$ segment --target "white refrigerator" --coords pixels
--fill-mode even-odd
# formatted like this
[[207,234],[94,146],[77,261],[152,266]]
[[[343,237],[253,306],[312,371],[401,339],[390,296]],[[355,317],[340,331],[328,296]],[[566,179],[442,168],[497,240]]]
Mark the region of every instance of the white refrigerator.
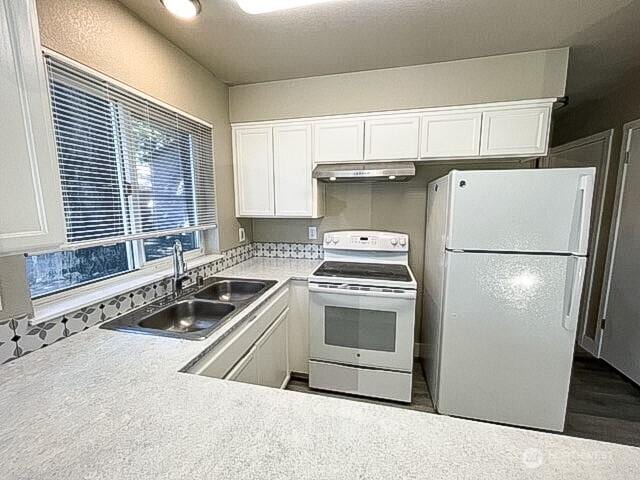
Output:
[[595,169],[590,168],[478,171],[454,171],[428,185],[428,192],[422,337],[422,362],[436,409],[443,414],[556,431],[563,431],[580,302],[585,270]]

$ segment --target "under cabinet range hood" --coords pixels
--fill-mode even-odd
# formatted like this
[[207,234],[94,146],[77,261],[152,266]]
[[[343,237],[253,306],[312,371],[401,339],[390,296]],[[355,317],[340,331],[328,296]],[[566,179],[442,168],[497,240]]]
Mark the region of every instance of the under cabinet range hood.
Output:
[[410,180],[415,174],[415,166],[413,162],[385,162],[383,163],[363,163],[341,164],[320,164],[315,167],[313,171],[313,177],[320,181],[329,183],[364,182],[401,182]]

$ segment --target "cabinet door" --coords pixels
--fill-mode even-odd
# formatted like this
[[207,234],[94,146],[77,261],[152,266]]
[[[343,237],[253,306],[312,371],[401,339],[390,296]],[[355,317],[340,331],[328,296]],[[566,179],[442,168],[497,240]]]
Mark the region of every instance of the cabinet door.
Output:
[[41,54],[37,18],[33,0],[0,0],[0,103],[2,110],[0,117],[1,172],[0,177],[0,254],[15,252],[20,253],[58,246],[64,242],[64,220],[48,90],[43,60]]
[[481,155],[486,156],[535,155],[546,154],[548,143],[551,105],[524,108],[487,111],[483,113],[482,128]]
[[280,388],[284,388],[289,376],[288,353],[287,322],[288,308],[274,323],[256,345],[256,359],[257,363],[259,384],[272,387]]
[[273,156],[272,127],[261,128],[241,128],[235,130],[235,156],[234,161],[236,185],[236,212],[237,216],[257,217],[274,215],[273,168]]
[[419,116],[410,116],[398,115],[367,119],[365,123],[365,160],[381,160],[414,159],[418,159]]
[[231,371],[224,379],[241,382],[243,383],[258,384],[258,372],[255,352],[256,352],[255,346],[235,365]]
[[308,374],[309,350],[309,300],[308,281],[293,280],[290,282],[289,313],[287,321],[288,325],[289,353],[289,362],[291,371],[295,372]]
[[480,152],[480,140],[482,112],[468,112],[466,113],[443,113],[427,114],[422,117],[420,154],[421,158],[466,157],[478,156]]
[[302,124],[289,126],[273,127],[274,153],[275,216],[292,217],[311,217],[313,213],[313,191],[311,145],[311,124]]
[[319,122],[314,125],[314,162],[319,163],[355,162],[363,160],[364,132],[364,120],[343,120],[341,121],[335,121]]

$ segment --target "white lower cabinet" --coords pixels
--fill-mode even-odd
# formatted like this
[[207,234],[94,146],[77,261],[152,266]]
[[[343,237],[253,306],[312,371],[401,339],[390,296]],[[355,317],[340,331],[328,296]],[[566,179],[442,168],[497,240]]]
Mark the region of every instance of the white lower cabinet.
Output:
[[289,289],[286,288],[280,292],[275,293],[273,299],[268,300],[265,306],[261,307],[257,312],[224,338],[221,342],[208,352],[192,366],[187,369],[189,373],[218,378],[226,378],[244,355],[251,350],[282,314],[288,310]]
[[309,368],[309,295],[308,282],[305,280],[291,280],[289,288],[290,293],[289,299],[288,333],[289,343],[288,341],[289,361],[291,371],[299,373],[308,374]]
[[255,361],[257,365],[257,383],[261,385],[277,388],[284,388],[288,382],[289,378],[289,374],[287,326],[287,320],[288,310],[286,310],[276,321],[257,343],[255,349]]
[[277,388],[284,388],[288,382],[290,373],[289,369],[288,352],[287,323],[288,309],[286,309],[267,330],[251,349],[242,357],[225,377],[225,379],[239,382],[255,384]]
[[233,368],[226,378],[226,379],[243,383],[258,384],[259,380],[256,356],[256,347],[253,347]]
[[188,369],[189,373],[235,381],[279,388],[284,388],[288,382],[290,375],[288,342],[289,288],[278,293],[253,316],[245,321],[243,325],[230,334],[219,344]]

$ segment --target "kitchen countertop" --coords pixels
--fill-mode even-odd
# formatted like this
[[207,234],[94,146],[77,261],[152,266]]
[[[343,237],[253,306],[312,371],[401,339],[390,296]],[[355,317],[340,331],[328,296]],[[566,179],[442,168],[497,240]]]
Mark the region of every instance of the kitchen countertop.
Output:
[[[177,372],[215,340],[216,334],[201,342],[142,335],[93,328],[0,367],[0,476],[3,480],[32,479],[252,479],[260,478],[331,479],[437,479],[465,478],[510,479],[630,479],[640,477],[640,449],[447,417],[402,409],[225,381]],[[217,275],[278,280],[270,295],[291,278],[307,278],[319,261],[254,258]],[[233,323],[254,310],[248,307]]]

